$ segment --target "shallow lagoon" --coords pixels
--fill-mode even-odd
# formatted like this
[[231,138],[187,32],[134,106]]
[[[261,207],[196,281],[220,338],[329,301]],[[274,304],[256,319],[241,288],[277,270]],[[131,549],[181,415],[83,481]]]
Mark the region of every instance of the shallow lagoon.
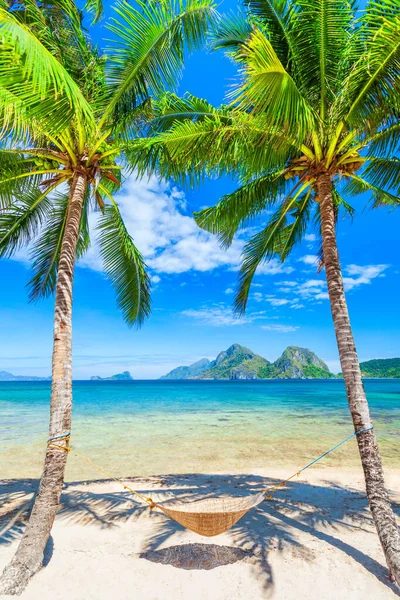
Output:
[[[203,472],[247,472],[270,466],[298,468],[353,432],[343,384],[340,380],[276,381],[194,381],[74,382],[74,401],[72,446],[117,476]],[[1,382],[0,387],[0,478],[36,477],[40,475],[47,432],[50,382]],[[385,465],[400,466],[400,380],[367,380],[365,385]],[[356,442],[353,440],[325,459],[321,466],[354,466],[359,464]],[[72,455],[68,461],[67,480],[92,479],[102,477]]]

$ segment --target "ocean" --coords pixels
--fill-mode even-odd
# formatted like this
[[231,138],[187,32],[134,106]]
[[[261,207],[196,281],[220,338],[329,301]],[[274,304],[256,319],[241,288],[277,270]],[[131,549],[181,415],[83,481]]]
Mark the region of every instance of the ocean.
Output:
[[[343,382],[339,380],[314,380],[310,381],[273,380],[269,381],[75,381],[73,385],[74,403],[71,445],[79,452],[99,464],[115,476],[130,476],[175,473],[248,472],[271,466],[299,468],[353,432]],[[0,478],[38,477],[41,472],[44,448],[47,436],[50,388],[50,382],[0,382]],[[400,380],[366,380],[365,385],[384,462],[389,467],[400,466]],[[324,460],[319,466],[353,467],[360,464],[354,439]],[[66,480],[95,479],[103,477],[73,455],[69,457]]]

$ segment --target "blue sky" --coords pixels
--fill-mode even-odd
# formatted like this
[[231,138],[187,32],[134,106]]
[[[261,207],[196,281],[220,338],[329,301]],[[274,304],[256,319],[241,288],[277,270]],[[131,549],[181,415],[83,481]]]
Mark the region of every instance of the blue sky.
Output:
[[[315,232],[310,229],[304,242],[284,265],[274,261],[264,266],[254,280],[247,316],[239,321],[232,316],[231,308],[241,250],[248,231],[238,237],[229,251],[222,251],[213,236],[198,229],[191,217],[192,210],[215,203],[222,194],[234,189],[236,183],[228,178],[208,181],[199,189],[189,191],[175,188],[170,182],[136,181],[132,178],[127,180],[119,195],[121,207],[130,231],[146,258],[153,280],[153,314],[140,331],[126,327],[118,311],[113,290],[101,271],[101,265],[94,245],[77,268],[74,291],[74,378],[79,379],[97,375],[106,376],[128,369],[135,378],[156,378],[180,364],[187,364],[205,356],[211,358],[234,342],[245,345],[271,360],[276,359],[288,344],[309,347],[325,360],[334,372],[340,370],[323,273],[317,276]],[[348,218],[339,222],[338,240],[353,327],[361,360],[377,357],[400,356],[400,325],[398,316],[400,211],[366,210],[368,197],[361,197],[354,204],[358,212],[353,223]],[[12,260],[0,260],[0,277],[3,284],[0,299],[0,369],[19,374],[49,375],[51,370],[53,299],[29,305],[25,285],[29,277],[29,254],[23,250]],[[198,52],[187,61],[180,92],[188,90],[219,104],[234,76],[233,66],[221,55]],[[99,27],[98,38],[108,35]]]

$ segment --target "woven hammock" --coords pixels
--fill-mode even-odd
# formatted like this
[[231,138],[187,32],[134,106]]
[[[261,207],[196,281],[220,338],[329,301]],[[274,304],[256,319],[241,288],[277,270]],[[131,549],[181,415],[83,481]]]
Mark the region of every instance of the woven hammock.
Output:
[[157,508],[184,527],[200,535],[212,537],[227,531],[245,515],[248,511],[257,506],[265,499],[270,500],[274,492],[301,473],[354,437],[374,429],[373,426],[355,432],[315,459],[304,467],[281,482],[259,493],[241,497],[230,497],[210,498],[189,502],[168,501],[160,503],[154,502],[152,498],[147,497],[130,487],[123,481],[114,477],[95,464],[89,459],[81,455],[69,446],[70,432],[50,438],[47,445],[48,449],[71,452],[99,471],[103,473],[148,504],[152,508]]
[[198,534],[210,537],[218,535],[228,530],[251,509],[259,505],[265,498],[265,493],[260,493],[241,497],[232,497],[210,498],[197,501],[187,502],[169,502],[157,503],[154,505],[171,518],[186,528]]

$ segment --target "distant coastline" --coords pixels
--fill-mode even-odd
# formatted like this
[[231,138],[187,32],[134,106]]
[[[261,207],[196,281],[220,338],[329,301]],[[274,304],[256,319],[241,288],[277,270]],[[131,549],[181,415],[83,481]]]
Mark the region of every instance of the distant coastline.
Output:
[[[184,367],[178,367],[158,379],[134,379],[129,370],[106,377],[94,375],[87,379],[74,379],[74,381],[110,382],[165,381],[249,381],[271,381],[285,379],[301,381],[305,379],[318,381],[325,380],[342,380],[342,373],[336,375],[330,372],[325,363],[309,350],[292,346],[287,348],[280,358],[274,363],[270,363],[247,348],[235,344],[226,351],[221,352],[215,360],[202,359],[191,365]],[[389,358],[387,359],[374,359],[360,363],[363,380],[391,380],[400,378],[400,358]],[[3,369],[0,373],[0,382],[51,382],[51,376],[45,377],[30,375],[16,375]],[[255,369],[261,369],[261,376],[257,373]],[[214,369],[213,376],[206,375]],[[269,376],[268,370],[274,374]],[[219,369],[215,373],[215,366]],[[231,348],[235,349],[228,354]]]

